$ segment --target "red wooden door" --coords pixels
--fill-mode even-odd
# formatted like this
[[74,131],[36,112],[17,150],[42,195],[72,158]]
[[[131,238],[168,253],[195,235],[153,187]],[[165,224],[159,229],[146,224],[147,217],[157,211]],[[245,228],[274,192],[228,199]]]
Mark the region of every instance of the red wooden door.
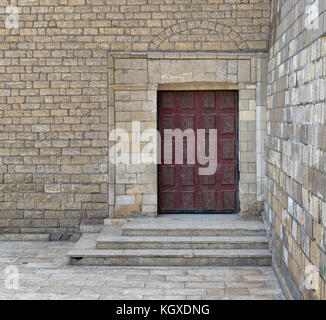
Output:
[[[159,167],[159,212],[171,213],[186,212],[193,213],[201,212],[224,213],[235,212],[239,211],[238,188],[238,165],[237,161],[238,147],[237,102],[237,91],[167,91],[159,93],[159,127],[161,135],[161,163]],[[183,130],[193,129],[197,138],[197,129],[217,129],[217,151],[216,172],[211,175],[199,175],[200,165],[197,158],[197,143],[195,149],[196,159],[195,163],[187,164],[187,144],[185,139],[183,143],[183,164],[175,164],[175,139],[172,139],[173,152],[171,164],[164,163],[164,143],[167,138],[164,134],[164,129],[179,129]],[[208,151],[208,134],[205,134],[206,155]]]

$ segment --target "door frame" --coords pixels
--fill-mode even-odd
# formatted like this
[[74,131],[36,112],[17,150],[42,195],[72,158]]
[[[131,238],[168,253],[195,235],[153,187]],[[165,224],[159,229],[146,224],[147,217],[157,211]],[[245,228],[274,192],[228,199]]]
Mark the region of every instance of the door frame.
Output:
[[[267,82],[266,67],[268,60],[268,54],[255,52],[221,53],[223,52],[210,53],[196,52],[189,53],[171,52],[167,53],[157,52],[146,53],[136,52],[128,53],[124,52],[117,53],[111,52],[108,58],[108,128],[109,132],[117,128],[125,128],[129,131],[130,121],[139,116],[130,111],[140,111],[145,113],[146,119],[141,120],[146,128],[157,129],[157,91],[185,90],[238,90],[238,167],[240,171],[239,190],[240,216],[256,215],[257,211],[261,211],[264,200],[264,186],[266,165],[264,158],[264,141],[269,129],[266,125],[267,107],[267,93],[265,89]],[[158,215],[157,206],[157,164],[150,165],[136,173],[132,170],[119,171],[114,162],[116,156],[109,150],[115,143],[115,139],[108,137],[107,173],[102,178],[107,180],[101,185],[108,198],[109,219],[124,218],[131,215],[142,216],[154,216]],[[131,118],[121,118],[122,112]],[[129,188],[137,188],[131,192],[125,191]],[[132,102],[134,102],[134,110],[131,110]]]

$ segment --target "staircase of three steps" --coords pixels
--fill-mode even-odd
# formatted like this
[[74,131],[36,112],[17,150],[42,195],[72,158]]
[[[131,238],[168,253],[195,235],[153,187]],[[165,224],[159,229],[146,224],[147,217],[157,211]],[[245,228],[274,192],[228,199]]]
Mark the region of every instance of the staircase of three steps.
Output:
[[70,264],[81,265],[139,266],[271,266],[271,254],[268,248],[268,242],[264,224],[259,221],[248,221],[239,219],[237,215],[229,218],[203,219],[187,218],[186,222],[179,218],[167,217],[159,219],[132,219],[121,225],[106,225],[100,234],[84,234],[68,254]]

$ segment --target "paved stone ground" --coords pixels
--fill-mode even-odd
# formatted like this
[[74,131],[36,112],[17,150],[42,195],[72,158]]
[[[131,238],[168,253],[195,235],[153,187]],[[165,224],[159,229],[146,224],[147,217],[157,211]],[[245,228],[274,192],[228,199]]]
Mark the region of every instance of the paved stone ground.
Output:
[[[12,242],[0,241],[0,299],[60,299],[130,299],[134,300],[143,299],[171,299],[175,300],[196,299],[249,299],[284,299],[280,286],[271,267],[102,267],[83,267],[67,265],[65,254],[74,244],[70,242]],[[19,290],[5,289],[5,279],[9,276],[5,272],[5,268],[11,265],[18,267],[20,273]]]

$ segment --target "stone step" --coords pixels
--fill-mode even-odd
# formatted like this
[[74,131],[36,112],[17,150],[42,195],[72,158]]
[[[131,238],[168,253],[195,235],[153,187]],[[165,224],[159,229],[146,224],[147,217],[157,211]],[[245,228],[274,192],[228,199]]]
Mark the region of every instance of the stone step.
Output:
[[128,223],[122,226],[122,235],[125,236],[262,236],[266,235],[266,230],[263,223],[243,224],[239,224],[232,225],[228,224],[212,225],[203,225],[198,226],[194,225],[189,226],[185,225],[174,225],[172,228],[171,225],[149,224],[132,223]]
[[121,250],[117,249],[96,249],[96,236],[93,234],[84,234],[80,240],[78,241],[73,249],[69,251],[67,255],[71,264],[78,265],[96,265],[119,266],[267,266],[271,265],[271,253],[266,249],[125,249]]
[[230,236],[174,236],[176,237],[168,236],[113,236],[109,234],[102,233],[97,239],[96,248],[99,249],[268,249],[268,239],[264,236],[238,236],[234,237]]

